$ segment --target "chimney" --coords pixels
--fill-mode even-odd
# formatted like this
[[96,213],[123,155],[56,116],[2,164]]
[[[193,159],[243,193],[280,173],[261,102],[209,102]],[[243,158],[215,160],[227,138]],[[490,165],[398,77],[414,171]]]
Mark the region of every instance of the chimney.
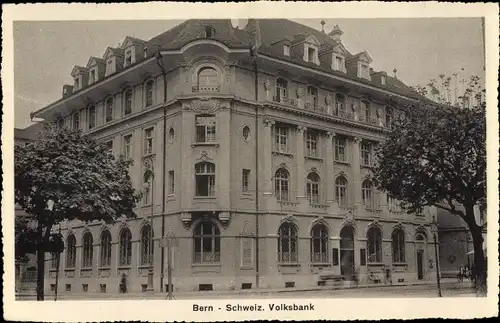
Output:
[[334,41],[339,42],[341,41],[341,37],[343,34],[343,32],[338,25],[335,25],[332,30],[329,34],[329,35]]
[[321,23],[322,28],[322,32],[325,33],[324,27],[326,23],[324,20],[321,20],[320,25]]

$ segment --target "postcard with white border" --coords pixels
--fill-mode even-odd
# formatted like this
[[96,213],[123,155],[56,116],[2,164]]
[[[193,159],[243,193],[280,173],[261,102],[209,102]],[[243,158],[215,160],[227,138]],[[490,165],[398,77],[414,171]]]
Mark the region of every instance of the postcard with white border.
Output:
[[479,3],[343,2],[339,3],[258,1],[243,3],[192,3],[38,4],[2,5],[2,141],[3,300],[6,320],[55,322],[126,321],[351,320],[494,317],[498,315],[498,128],[499,5]]

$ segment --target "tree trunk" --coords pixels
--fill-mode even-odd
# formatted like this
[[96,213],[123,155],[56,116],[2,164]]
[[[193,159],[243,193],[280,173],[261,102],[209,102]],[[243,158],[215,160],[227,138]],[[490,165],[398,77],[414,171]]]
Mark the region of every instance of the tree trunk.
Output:
[[45,253],[46,247],[48,243],[50,235],[51,225],[47,225],[45,229],[45,235],[42,229],[44,229],[43,224],[39,222],[37,230],[39,237],[39,244],[37,252],[37,284],[36,289],[37,297],[37,301],[44,301],[44,288],[45,266]]
[[37,297],[37,301],[43,301],[44,299],[44,283],[45,263],[45,259],[44,255],[45,255],[44,249],[42,244],[38,249],[37,254],[37,282],[36,289]]
[[474,249],[474,262],[473,266],[474,270],[476,293],[477,296],[486,296],[487,292],[487,279],[486,262],[484,257],[482,232],[481,228],[474,230],[477,232],[472,232]]

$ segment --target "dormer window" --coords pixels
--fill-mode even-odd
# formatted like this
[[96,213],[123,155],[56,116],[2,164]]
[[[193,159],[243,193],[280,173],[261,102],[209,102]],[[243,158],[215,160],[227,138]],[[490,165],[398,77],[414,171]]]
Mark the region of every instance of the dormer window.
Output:
[[106,75],[109,75],[115,72],[115,62],[114,57],[112,57],[108,59],[106,63]]
[[205,38],[211,38],[215,36],[215,29],[211,26],[206,26],[205,29]]
[[316,47],[306,44],[305,47],[305,51],[304,60],[311,63],[317,64],[319,65],[318,51]]
[[367,79],[370,79],[370,72],[369,65],[365,64],[366,63],[361,63],[360,66],[360,72],[359,77]]
[[337,71],[345,72],[345,61],[343,57],[339,55],[334,55],[334,58],[333,69]]
[[382,85],[386,85],[386,76],[382,75],[381,78],[381,83]]
[[290,56],[290,45],[288,44],[284,44],[283,50],[284,50],[283,54],[285,55],[283,56]]
[[148,49],[146,45],[143,49],[144,57],[145,58],[147,58],[148,54]]
[[92,68],[90,71],[90,75],[89,84],[95,83],[97,80],[97,72],[96,68]]
[[75,90],[79,90],[80,88],[80,77],[78,74],[74,79],[74,88]]
[[132,49],[127,49],[129,50],[126,50],[125,54],[124,67],[130,66],[132,63]]

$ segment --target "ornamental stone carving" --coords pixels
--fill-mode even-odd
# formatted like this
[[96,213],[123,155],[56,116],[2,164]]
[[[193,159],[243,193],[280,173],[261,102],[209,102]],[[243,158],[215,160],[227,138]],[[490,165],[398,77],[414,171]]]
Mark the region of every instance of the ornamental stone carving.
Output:
[[196,112],[201,113],[212,113],[216,111],[219,107],[220,106],[220,102],[216,100],[213,100],[209,98],[199,98],[201,99],[193,100],[191,104],[191,109]]
[[305,132],[307,129],[305,126],[300,125],[298,126],[297,127],[297,133],[301,134]]
[[264,87],[266,91],[269,91],[271,87],[271,84],[269,80],[267,79],[264,83]]
[[333,102],[332,96],[329,93],[325,98],[325,104],[326,102],[327,106],[331,106],[331,105]]
[[275,123],[275,121],[268,118],[267,118],[263,120],[263,122],[266,127],[270,127],[274,125]]
[[296,91],[297,98],[299,98],[299,99],[303,97],[304,97],[305,93],[303,88],[302,87],[298,87]]

